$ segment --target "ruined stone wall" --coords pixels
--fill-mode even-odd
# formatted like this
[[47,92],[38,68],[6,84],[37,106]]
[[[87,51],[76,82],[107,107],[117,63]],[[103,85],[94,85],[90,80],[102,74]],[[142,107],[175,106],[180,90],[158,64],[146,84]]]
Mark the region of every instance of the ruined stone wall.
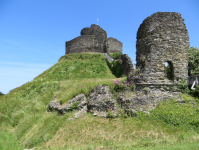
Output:
[[[66,42],[66,54],[71,53],[75,53],[90,52],[98,52],[96,48],[95,50],[95,43],[94,36],[92,35],[82,35],[84,36],[80,36],[70,41]],[[98,51],[101,52],[103,51]]]
[[130,71],[134,71],[134,67],[132,62],[130,58],[127,54],[123,54],[121,58],[122,60],[122,64],[121,65],[123,69],[123,74],[127,76],[128,76],[128,75]]
[[153,109],[157,106],[159,102],[166,100],[170,98],[179,98],[179,96],[181,93],[177,88],[177,86],[176,85],[169,87],[168,85],[162,84],[137,84],[135,89],[132,92],[131,90],[129,91],[127,90],[123,92],[118,96],[117,100],[120,104],[122,108],[122,109],[126,110],[130,110],[129,109],[133,112],[135,112],[139,110],[145,112],[149,113],[148,111]]
[[[137,66],[141,66],[141,72],[144,72],[144,75],[142,79],[141,83],[156,83],[161,84],[168,83],[172,84],[173,83],[179,83],[183,77],[186,81],[188,77],[188,60],[187,51],[189,47],[189,39],[188,32],[184,23],[184,19],[182,18],[180,13],[172,12],[158,12],[146,18],[140,26],[138,30],[137,35],[136,50],[137,48],[136,56]],[[171,80],[167,79],[166,74],[164,68],[166,62],[168,62],[171,64],[172,76]],[[140,61],[140,60],[141,55],[146,55],[146,61]]]
[[113,53],[118,52],[122,53],[122,49],[123,45],[121,42],[114,38],[110,37],[107,39],[107,43],[109,46],[108,51],[110,52],[108,53]]

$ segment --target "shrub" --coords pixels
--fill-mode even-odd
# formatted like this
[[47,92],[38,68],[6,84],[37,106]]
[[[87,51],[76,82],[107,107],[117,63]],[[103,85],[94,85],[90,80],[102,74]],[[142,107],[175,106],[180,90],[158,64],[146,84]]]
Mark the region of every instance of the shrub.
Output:
[[114,82],[114,85],[112,89],[113,90],[116,92],[119,92],[125,89],[130,89],[129,85],[130,84],[125,82],[127,81],[123,81],[123,82],[118,79],[117,78]]
[[191,91],[191,93],[194,97],[199,98],[199,86],[197,84],[195,90]]
[[181,84],[177,86],[178,88],[178,90],[179,88],[181,92],[185,94],[189,94],[190,92],[188,84],[186,83],[186,79],[185,81],[183,77],[182,80],[180,82]]
[[115,60],[112,62],[108,62],[110,61],[106,60],[107,62],[107,64],[112,72],[112,74],[114,74],[117,78],[121,77],[123,73],[123,69],[121,65],[121,60]]
[[189,57],[188,68],[189,66],[188,73],[190,75],[194,75],[199,74],[199,64],[198,66],[199,62],[199,48],[195,47],[197,48],[191,47],[188,49],[188,59]]
[[112,58],[115,59],[121,59],[122,54],[118,52],[116,52],[112,54]]

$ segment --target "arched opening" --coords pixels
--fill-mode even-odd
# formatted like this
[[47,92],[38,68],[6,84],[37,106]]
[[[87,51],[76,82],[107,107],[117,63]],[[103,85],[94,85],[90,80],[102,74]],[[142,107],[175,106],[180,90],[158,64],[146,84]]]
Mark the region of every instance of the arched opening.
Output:
[[165,72],[166,76],[168,79],[173,81],[174,79],[174,74],[173,63],[170,61],[166,61],[165,64]]

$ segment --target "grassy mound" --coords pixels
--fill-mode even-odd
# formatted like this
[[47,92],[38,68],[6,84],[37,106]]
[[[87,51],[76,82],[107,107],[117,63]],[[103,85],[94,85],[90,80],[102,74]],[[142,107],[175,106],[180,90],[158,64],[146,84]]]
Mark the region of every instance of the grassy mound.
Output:
[[69,54],[62,56],[59,60],[59,62],[54,65],[49,69],[34,79],[37,80],[44,80],[53,81],[51,80],[58,81],[71,79],[86,78],[107,78],[105,79],[111,78],[115,78],[113,74],[111,72],[107,65],[105,57],[103,54],[96,54],[82,53],[79,53],[75,54]]
[[[166,147],[177,149],[181,149],[182,143],[186,149],[195,149],[199,141],[198,122],[197,118],[199,109],[198,104],[199,100],[189,96],[184,95],[185,104],[181,104],[177,103],[173,100],[167,101],[160,103],[157,109],[151,111],[151,115],[138,112],[138,117],[132,117],[117,118],[110,120],[105,118],[95,117],[89,114],[75,120],[68,120],[74,112],[67,113],[63,116],[59,116],[56,112],[50,113],[46,112],[48,104],[56,94],[58,100],[63,104],[78,94],[83,93],[85,94],[96,86],[101,84],[112,85],[116,78],[111,72],[106,62],[105,57],[101,54],[68,54],[61,57],[57,63],[33,80],[13,90],[9,93],[0,97],[0,148],[7,149],[13,149],[32,148],[44,150],[45,149],[102,149],[166,149]],[[193,103],[188,101],[193,98]]]

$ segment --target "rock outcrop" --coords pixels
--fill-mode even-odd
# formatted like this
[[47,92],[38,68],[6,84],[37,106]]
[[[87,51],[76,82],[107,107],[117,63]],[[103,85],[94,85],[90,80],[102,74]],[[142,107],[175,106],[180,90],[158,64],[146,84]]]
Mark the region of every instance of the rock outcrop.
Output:
[[159,102],[173,97],[178,99],[180,92],[177,92],[177,89],[173,88],[173,91],[165,86],[159,87],[159,88],[151,86],[149,89],[138,87],[142,89],[134,90],[136,89],[125,90],[119,93],[115,100],[113,96],[109,87],[105,85],[97,85],[91,92],[90,96],[87,99],[84,94],[80,94],[75,97],[67,102],[66,104],[62,105],[58,103],[56,97],[54,97],[52,101],[49,105],[48,107],[50,111],[54,111],[53,110],[57,111],[62,115],[70,111],[76,110],[74,111],[76,111],[73,118],[70,119],[73,119],[78,118],[82,116],[86,113],[91,113],[95,116],[102,117],[116,117],[120,115],[120,114],[119,110],[122,109],[125,114],[128,114],[132,116],[135,116],[137,111],[139,110],[141,111],[149,114],[149,110],[155,109]]
[[112,117],[116,117],[119,108],[118,108],[116,100],[114,99],[109,87],[105,85],[101,85],[97,86],[92,90],[88,100],[88,103],[84,94],[80,94],[78,95],[74,98],[70,100],[69,101],[67,104],[61,105],[57,100],[55,96],[52,101],[48,106],[48,110],[50,111],[54,111],[53,110],[57,111],[62,115],[69,111],[75,110],[78,111],[75,115],[74,118],[77,118],[84,115],[86,112],[90,112],[91,113],[95,116],[104,117],[110,117],[110,115],[108,113],[109,109],[111,111],[112,115]]
[[52,102],[48,105],[48,109],[49,111],[53,111],[53,110],[57,111],[62,115],[64,115],[66,112],[75,110],[79,112],[75,113],[75,118],[77,118],[84,115],[87,111],[87,103],[86,98],[84,94],[80,94],[78,95],[74,98],[68,101],[70,102],[66,103],[68,104],[62,105],[58,102],[57,101],[56,97],[53,98]]
[[116,100],[114,99],[109,87],[104,85],[98,85],[100,86],[96,86],[91,92],[91,94],[89,98],[87,108],[88,106],[88,111],[93,113],[94,116],[98,116],[107,117],[108,110],[112,110],[113,115],[116,116],[118,115],[116,115],[118,108],[116,104]]

